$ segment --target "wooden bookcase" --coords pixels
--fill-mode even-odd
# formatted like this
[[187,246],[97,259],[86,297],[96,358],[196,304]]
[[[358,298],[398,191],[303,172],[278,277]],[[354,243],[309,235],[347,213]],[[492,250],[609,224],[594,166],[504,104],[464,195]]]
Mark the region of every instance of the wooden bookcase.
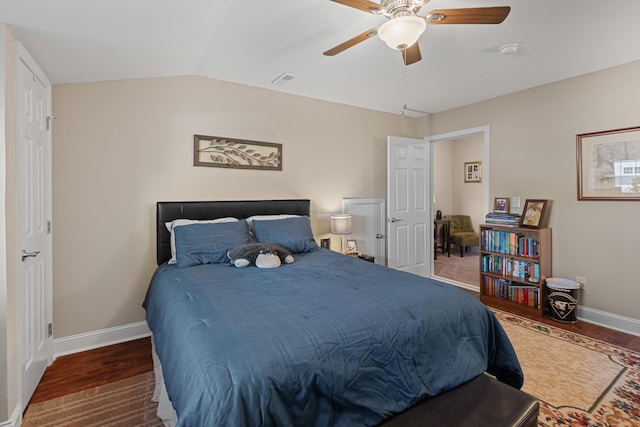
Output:
[[480,298],[484,303],[489,302],[493,305],[509,311],[536,313],[542,317],[546,303],[546,291],[545,280],[552,275],[551,257],[552,241],[551,228],[534,229],[490,224],[482,224],[480,228]]

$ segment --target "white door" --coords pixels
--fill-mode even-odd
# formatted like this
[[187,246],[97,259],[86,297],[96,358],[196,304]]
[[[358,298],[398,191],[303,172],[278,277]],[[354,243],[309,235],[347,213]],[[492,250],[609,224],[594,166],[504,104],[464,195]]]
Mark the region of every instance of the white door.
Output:
[[385,203],[384,199],[343,198],[342,203],[343,213],[349,213],[352,217],[352,224],[351,233],[347,238],[356,240],[358,252],[366,254],[375,257],[375,263],[386,265],[386,241],[385,237],[386,231],[386,219]]
[[430,277],[432,250],[431,246],[433,229],[431,215],[431,201],[429,196],[431,191],[430,154],[429,143],[423,140],[389,136],[387,147],[387,195],[388,209],[387,224],[388,266],[394,268],[423,276]]
[[50,108],[50,84],[37,65],[22,46],[18,44],[17,71],[17,149],[16,156],[18,179],[17,240],[19,252],[16,259],[18,264],[19,312],[21,343],[20,349],[22,373],[22,408],[26,406],[52,358],[52,340],[50,326],[52,315],[51,222],[51,144],[48,119]]

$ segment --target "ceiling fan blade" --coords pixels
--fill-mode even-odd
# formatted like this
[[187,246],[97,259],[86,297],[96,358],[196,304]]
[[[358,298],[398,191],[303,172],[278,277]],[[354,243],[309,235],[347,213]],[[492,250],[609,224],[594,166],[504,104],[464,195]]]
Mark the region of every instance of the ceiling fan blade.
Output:
[[471,8],[449,9],[432,10],[425,18],[426,22],[433,25],[446,24],[498,24],[504,21],[508,15],[511,9],[508,5],[501,7],[487,7]]
[[332,1],[364,11],[369,13],[376,14],[382,14],[385,9],[378,3],[373,2],[366,0],[330,0]]
[[340,44],[335,47],[324,52],[324,56],[333,56],[353,46],[374,36],[377,35],[377,27],[368,30]]
[[422,59],[418,41],[411,46],[407,48],[402,51],[403,60],[405,65],[410,65],[417,62]]

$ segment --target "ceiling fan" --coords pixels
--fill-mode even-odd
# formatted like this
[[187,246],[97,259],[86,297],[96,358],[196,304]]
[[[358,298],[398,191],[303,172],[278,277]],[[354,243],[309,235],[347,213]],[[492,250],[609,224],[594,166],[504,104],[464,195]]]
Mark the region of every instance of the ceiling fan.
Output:
[[401,51],[405,65],[410,65],[422,59],[418,41],[419,37],[425,30],[427,24],[435,25],[458,24],[498,24],[504,21],[510,12],[510,6],[445,9],[433,10],[424,17],[416,15],[428,0],[383,0],[379,3],[367,0],[330,0],[338,3],[361,10],[368,13],[385,16],[388,20],[379,27],[372,28],[324,52],[325,56],[333,56],[365,40],[377,35],[390,47]]

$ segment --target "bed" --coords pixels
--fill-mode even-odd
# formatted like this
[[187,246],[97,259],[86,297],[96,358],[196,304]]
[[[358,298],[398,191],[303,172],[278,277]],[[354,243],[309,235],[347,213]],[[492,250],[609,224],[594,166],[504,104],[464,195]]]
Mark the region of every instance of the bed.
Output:
[[[469,381],[486,372],[517,389],[523,385],[523,374],[511,343],[493,314],[475,297],[456,287],[320,248],[313,239],[309,223],[309,200],[269,200],[259,201],[157,202],[157,268],[151,280],[143,305],[152,334],[159,413],[168,426],[374,426],[428,397],[437,395]],[[294,254],[295,262],[272,269],[232,267],[221,255],[221,248],[244,244],[248,228],[250,241],[267,239],[286,247]],[[200,221],[176,226],[171,234],[166,224],[178,220]],[[231,222],[203,222],[215,219]]]

